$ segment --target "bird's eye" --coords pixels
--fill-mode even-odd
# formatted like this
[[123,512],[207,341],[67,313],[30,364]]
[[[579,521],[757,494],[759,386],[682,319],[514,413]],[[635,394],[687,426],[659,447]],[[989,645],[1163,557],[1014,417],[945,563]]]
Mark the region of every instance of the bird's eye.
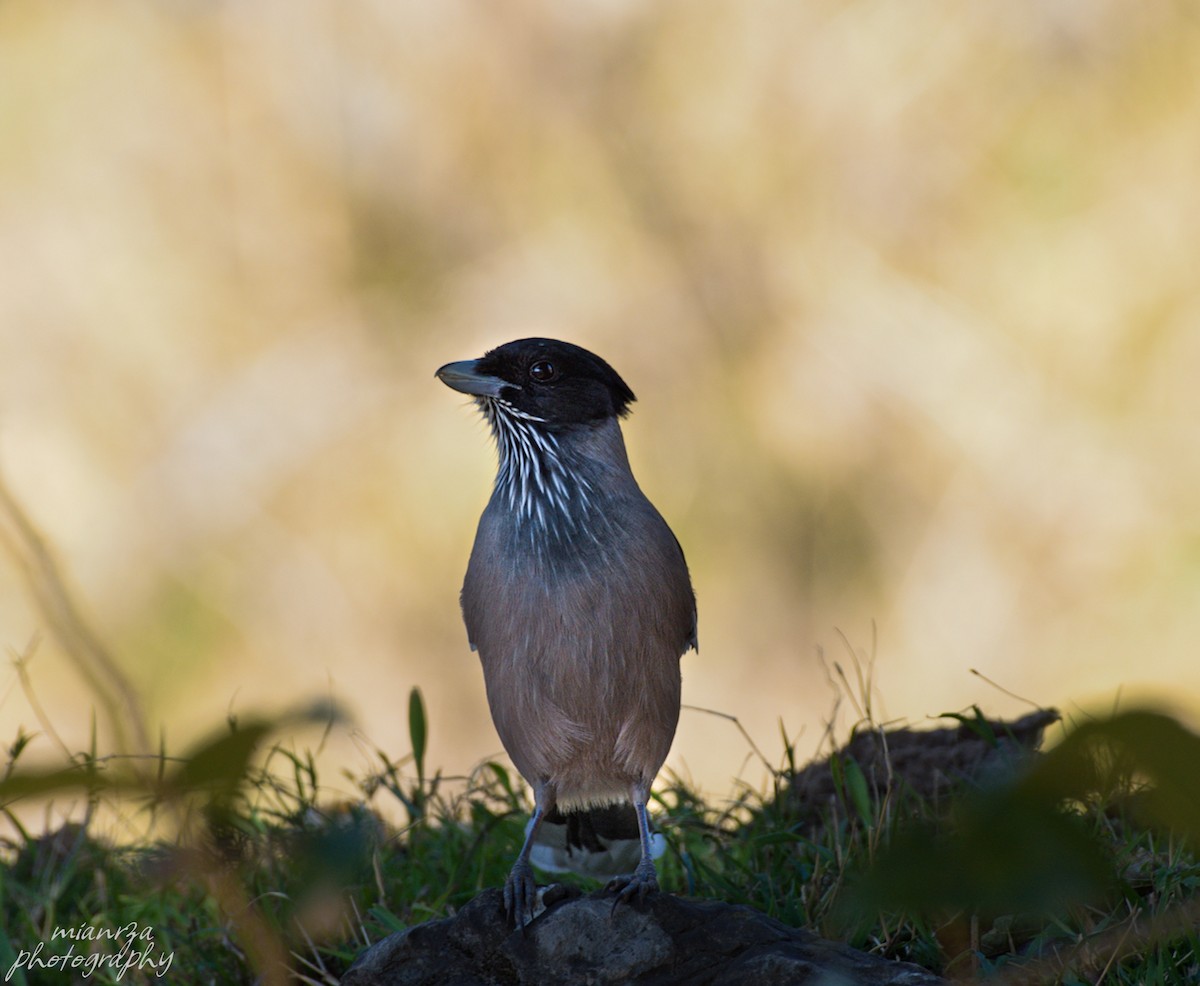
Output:
[[529,373],[532,379],[540,383],[544,383],[554,380],[558,375],[558,371],[554,364],[547,360],[541,360],[530,365]]

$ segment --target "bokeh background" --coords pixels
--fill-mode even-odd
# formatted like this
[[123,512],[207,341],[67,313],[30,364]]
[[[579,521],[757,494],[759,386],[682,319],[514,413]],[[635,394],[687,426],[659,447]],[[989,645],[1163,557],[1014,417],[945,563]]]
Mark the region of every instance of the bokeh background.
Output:
[[[0,471],[61,564],[84,614],[138,694],[152,738],[176,751],[233,715],[332,696],[356,716],[324,743],[325,781],[408,751],[407,691],[419,684],[430,710],[430,764],[457,775],[500,750],[459,618],[457,591],[494,467],[486,430],[471,406],[433,380],[433,369],[521,335],[559,335],[600,352],[640,397],[625,429],[636,474],[685,544],[699,597],[701,652],[685,658],[685,701],[736,716],[772,756],[783,724],[803,757],[816,751],[834,704],[830,664],[874,663],[875,717],[911,721],[977,703],[996,715],[1053,703],[1071,714],[1152,697],[1194,717],[1200,705],[1200,24],[1193,5],[1169,0],[1009,0],[948,5],[920,0],[393,2],[8,0],[0,6]],[[71,750],[87,748],[96,695],[56,639],[11,550],[0,556],[0,643],[17,655],[41,632],[23,688],[13,663],[0,668],[0,742],[38,731],[28,755],[56,756],[47,720]],[[715,794],[763,776],[731,723],[686,711],[669,764]],[[114,724],[99,712],[99,752],[116,747]]]

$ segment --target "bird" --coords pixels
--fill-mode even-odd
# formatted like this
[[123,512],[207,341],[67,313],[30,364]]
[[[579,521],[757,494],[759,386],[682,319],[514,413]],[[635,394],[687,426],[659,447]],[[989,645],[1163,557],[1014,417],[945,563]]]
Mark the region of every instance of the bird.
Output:
[[607,887],[617,895],[612,908],[659,890],[647,806],[651,787],[671,748],[680,713],[682,655],[697,647],[697,608],[689,570],[679,541],[633,477],[620,425],[636,396],[608,362],[578,345],[550,338],[524,338],[493,348],[477,359],[448,363],[435,371],[442,384],[472,397],[489,425],[498,452],[493,490],[479,521],[460,596],[468,640],[481,663],[491,717],[506,752],[534,794],[528,833],[504,886],[503,899],[509,921],[523,929],[532,919],[538,889],[529,859],[544,822],[563,821],[563,812],[590,812],[602,827],[605,806],[621,805],[635,817],[639,859],[632,873],[616,876]]

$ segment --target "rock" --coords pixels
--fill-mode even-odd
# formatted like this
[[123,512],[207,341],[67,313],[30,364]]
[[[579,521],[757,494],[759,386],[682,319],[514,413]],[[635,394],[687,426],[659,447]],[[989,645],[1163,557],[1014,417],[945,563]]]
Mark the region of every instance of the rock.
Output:
[[893,728],[865,729],[856,733],[848,743],[829,758],[813,762],[792,774],[787,795],[798,816],[819,823],[821,810],[838,798],[833,761],[855,760],[877,801],[889,790],[909,791],[926,801],[936,803],[964,784],[978,784],[1008,776],[1035,756],[1046,728],[1061,718],[1055,709],[1040,709],[1013,721],[978,718],[951,728],[931,729]]
[[784,925],[749,907],[654,893],[642,904],[623,904],[613,911],[613,895],[602,891],[585,896],[574,888],[558,886],[545,891],[546,910],[523,933],[508,928],[499,890],[486,890],[451,918],[429,922],[390,936],[365,950],[341,979],[342,986],[518,986],[525,984],[638,984],[642,986],[722,986],[792,984],[819,986],[932,986],[945,981],[915,965],[886,960]]

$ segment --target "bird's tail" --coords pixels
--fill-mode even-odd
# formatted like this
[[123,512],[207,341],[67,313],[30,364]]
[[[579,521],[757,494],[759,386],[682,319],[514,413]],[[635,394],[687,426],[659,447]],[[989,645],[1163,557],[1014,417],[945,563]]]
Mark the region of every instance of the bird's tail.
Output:
[[[546,815],[538,832],[530,856],[531,862],[541,870],[549,872],[573,872],[601,880],[631,873],[640,861],[641,853],[637,819],[633,806],[626,802],[602,807],[578,809],[563,812],[556,808]],[[665,852],[666,842],[661,834],[651,833],[651,855],[655,860]]]

